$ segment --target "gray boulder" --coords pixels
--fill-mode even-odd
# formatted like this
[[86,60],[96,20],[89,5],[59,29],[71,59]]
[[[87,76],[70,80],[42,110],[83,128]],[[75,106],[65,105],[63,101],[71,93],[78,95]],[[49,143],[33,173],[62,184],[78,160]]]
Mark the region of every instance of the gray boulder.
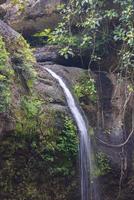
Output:
[[54,28],[60,19],[59,14],[57,11],[57,6],[62,3],[64,3],[64,0],[29,0],[24,9],[19,9],[19,6],[13,6],[12,7],[11,2],[6,2],[4,5],[5,11],[6,9],[6,14],[4,18],[5,21],[16,30],[22,33],[27,36],[28,36],[44,29],[45,28]]

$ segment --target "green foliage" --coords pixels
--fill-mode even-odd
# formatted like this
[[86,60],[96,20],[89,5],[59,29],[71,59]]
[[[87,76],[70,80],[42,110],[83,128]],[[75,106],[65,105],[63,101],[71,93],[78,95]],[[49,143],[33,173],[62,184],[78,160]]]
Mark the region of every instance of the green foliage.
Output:
[[48,39],[51,35],[51,31],[52,33],[51,29],[47,28],[49,29],[44,29],[44,30],[33,35],[36,37],[48,37]]
[[[56,116],[52,113],[47,113],[42,118],[42,122],[38,119],[39,113],[39,109],[40,105],[39,101],[34,99],[34,103],[32,103],[32,100],[23,99],[23,108],[26,115],[28,115],[27,121],[32,118],[37,117],[36,119],[40,125],[31,131],[30,128],[26,129],[26,122],[22,119],[23,126],[23,130],[17,129],[15,133],[5,136],[1,139],[0,144],[0,155],[1,159],[0,172],[0,198],[2,199],[11,197],[15,200],[20,199],[47,199],[51,196],[51,192],[55,195],[55,199],[62,199],[64,194],[67,197],[66,195],[70,195],[71,190],[76,187],[76,183],[72,185],[73,178],[76,172],[76,157],[77,153],[78,139],[76,133],[76,128],[72,121],[69,117],[63,117],[58,120],[64,122],[64,126],[60,129],[56,127],[55,120]],[[68,185],[65,186],[66,179],[68,181]],[[62,197],[58,196],[62,191]]]
[[[60,55],[65,57],[66,59],[70,56],[73,57],[75,55],[73,51],[73,47],[78,47],[76,46],[80,45],[78,37],[74,35],[75,36],[71,35],[73,36],[68,36],[66,30],[63,30],[64,23],[59,23],[58,27],[52,32],[51,29],[45,29],[41,32],[35,34],[34,36],[37,37],[46,37],[47,39],[47,43],[50,44],[57,45],[57,44],[61,47],[59,51],[59,53]],[[66,33],[66,37],[65,35]]]
[[[76,160],[78,148],[78,140],[77,131],[76,127],[73,122],[72,119],[66,116],[57,116],[56,114],[43,112],[42,108],[44,102],[36,97],[38,95],[34,95],[31,97],[27,96],[21,99],[21,105],[20,110],[16,109],[15,113],[16,117],[16,133],[17,135],[26,139],[31,142],[31,147],[41,158],[49,167],[46,171],[51,175],[57,175],[59,174],[63,176],[74,175],[75,173],[73,166]],[[55,124],[55,119],[60,118],[61,124],[63,124],[63,127],[59,129],[59,127],[57,128]]]
[[85,75],[84,75],[74,87],[74,90],[76,94],[79,99],[83,97],[87,97],[88,98],[94,102],[96,101],[96,97],[97,93],[96,90],[95,83],[94,79],[89,78],[89,76]]
[[17,41],[17,45],[19,46],[18,52],[17,50],[16,55],[20,56],[19,58],[21,63],[21,60],[23,65],[23,66],[27,73],[29,73],[29,76],[34,77],[35,77],[36,73],[33,67],[33,66],[35,63],[35,58],[29,45],[26,41],[22,36],[20,36]]
[[65,57],[67,60],[69,56],[71,56],[69,55],[74,56],[74,54],[71,48],[67,47],[63,47],[65,48],[62,48],[59,52],[60,55]]
[[38,120],[44,120],[45,118],[43,114],[41,112],[41,106],[43,105],[43,101],[36,96],[38,96],[37,94],[33,94],[30,98],[30,96],[25,96],[21,98],[21,105],[19,110],[18,108],[15,112],[16,118],[17,119],[16,126],[16,130],[18,133],[29,134],[33,134],[37,131],[38,131],[40,125],[40,121]]
[[134,86],[130,84],[127,86],[127,88],[129,93],[134,92]]
[[[76,159],[78,151],[78,139],[76,125],[75,127],[74,123],[70,117],[64,116],[66,117],[62,117],[62,119],[63,127],[61,131],[59,130],[57,130],[58,135],[56,136],[55,137],[55,142],[51,143],[49,142],[47,146],[48,146],[49,151],[47,157],[44,158],[49,161],[50,165],[49,172],[51,175],[58,175],[71,176],[75,174],[75,170],[74,167],[76,164]],[[53,135],[55,134],[55,130],[51,130],[51,135],[53,131]],[[56,156],[54,156],[55,154],[56,152]]]
[[118,17],[118,13],[113,9],[109,10],[106,10],[104,16],[105,17],[109,19],[110,20],[111,20]]
[[111,169],[108,158],[107,157],[103,152],[98,152],[95,157],[96,164],[96,168],[93,173],[94,176],[102,176],[110,172]]
[[3,41],[2,37],[0,37],[0,112],[6,112],[7,109],[10,103],[11,97],[10,84],[12,79],[13,71],[10,67],[8,60],[9,60],[8,57],[9,54],[8,53],[6,50],[5,45]]
[[[13,41],[11,41],[10,48],[9,47],[10,52],[8,53],[6,49],[5,44],[1,36],[0,39],[0,52],[1,50],[0,59],[0,112],[6,112],[10,104],[11,100],[11,86],[13,82],[14,78],[18,77],[21,82],[21,85],[24,86],[24,85],[28,87],[26,88],[32,88],[36,75],[35,71],[33,67],[34,63],[35,63],[35,59],[31,51],[29,46],[25,40],[21,36],[12,44]],[[12,69],[11,67],[11,63],[9,63],[10,57],[11,54],[12,56],[12,60],[13,66],[14,70]],[[14,71],[15,69],[15,73],[18,75],[13,77],[14,73]]]
[[31,98],[25,97],[24,96],[21,100],[22,108],[23,108],[25,113],[28,118],[31,118],[37,116],[39,113],[39,109],[41,109],[41,105],[42,101],[37,98],[36,99],[33,95]]
[[77,129],[75,125],[74,124],[74,123],[70,117],[66,116],[65,117],[63,123],[64,124],[63,131],[62,131],[60,136],[59,139],[57,146],[57,150],[60,152],[62,152],[67,155],[65,156],[67,157],[68,155],[73,158],[74,157],[76,157],[78,150],[78,142]]
[[7,47],[9,49],[10,53],[12,56],[12,60],[13,66],[17,76],[16,76],[18,81],[19,80],[21,84],[20,85],[24,87],[28,90],[29,88],[29,91],[32,87],[35,81],[36,77],[36,72],[34,68],[34,66],[36,62],[35,58],[29,45],[24,38],[21,35],[17,37],[19,38],[15,38],[12,42],[12,39],[9,44],[7,44],[11,46],[9,48]]
[[5,48],[5,45],[3,41],[2,37],[0,37],[0,49],[2,52],[0,55],[0,70],[4,70],[6,68],[5,64],[6,65],[8,61],[8,54]]
[[66,6],[63,4],[58,7],[58,10],[62,16],[62,20],[54,31],[50,31],[47,35],[49,43],[58,44],[61,48],[60,53],[68,59],[68,56],[81,55],[85,50],[89,52],[90,61],[91,63],[94,61],[100,65],[100,62],[104,60],[105,56],[110,56],[112,51],[116,56],[117,60],[119,61],[117,68],[121,70],[125,70],[132,71],[134,67],[134,53],[133,49],[134,45],[134,30],[133,25],[134,9],[133,0],[116,0],[108,1],[104,0],[98,1],[94,0],[90,1],[84,0],[80,1],[74,0],[69,0]]

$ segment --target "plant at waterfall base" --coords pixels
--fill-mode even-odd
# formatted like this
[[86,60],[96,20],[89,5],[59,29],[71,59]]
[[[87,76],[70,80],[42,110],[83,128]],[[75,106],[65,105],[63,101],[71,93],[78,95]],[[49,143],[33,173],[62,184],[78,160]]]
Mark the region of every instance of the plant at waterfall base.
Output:
[[[78,143],[77,130],[75,125],[71,118],[67,116],[60,116],[63,126],[62,128],[58,129],[55,126],[55,122],[54,118],[60,118],[56,114],[52,113],[45,114],[47,113],[41,112],[42,108],[43,102],[35,97],[30,99],[25,96],[22,100],[22,106],[21,110],[17,110],[16,113],[17,122],[16,127],[16,132],[17,136],[20,135],[20,137],[25,138],[30,142],[31,147],[41,158],[45,162],[50,166],[47,170],[50,175],[63,175],[65,176],[70,175],[74,175],[75,173],[72,166],[76,161],[78,150]],[[51,121],[50,123],[49,116]]]
[[[55,189],[54,194],[57,192],[61,194],[61,186],[66,184],[66,189],[70,193],[76,186],[76,165],[78,146],[78,139],[76,127],[74,123],[70,117],[63,115],[62,116],[52,112],[42,112],[43,102],[35,96],[30,98],[23,96],[21,103],[21,107],[15,110],[16,114],[17,121],[16,128],[16,132],[6,135],[1,138],[0,153],[1,160],[0,175],[0,188],[3,188],[0,191],[0,197],[7,196],[7,195],[12,196],[14,200],[25,198],[26,199],[44,199],[50,195],[51,188]],[[59,122],[63,125],[59,128]],[[64,196],[66,193],[64,191]]]
[[106,154],[105,154],[102,152],[98,152],[97,154],[96,152],[95,159],[96,165],[94,170],[93,172],[93,176],[102,176],[110,172],[111,170],[111,169],[108,158],[107,158]]
[[80,79],[78,83],[74,86],[74,91],[78,98],[81,99],[84,97],[88,98],[89,99],[94,102],[96,102],[97,97],[97,93],[94,79],[90,78],[89,77],[89,76],[84,74]]
[[[73,121],[70,117],[66,116],[62,116],[63,126],[62,130],[60,131],[59,132],[58,138],[56,140],[55,146],[55,150],[57,153],[56,157],[55,158],[53,153],[51,156],[52,161],[51,164],[52,164],[49,169],[50,173],[54,175],[55,174],[67,176],[72,175],[72,177],[75,173],[73,166],[76,161],[76,159],[78,152],[78,141],[77,130],[75,125]],[[61,159],[63,160],[59,160],[59,162],[55,162],[56,160],[58,161],[58,154]]]

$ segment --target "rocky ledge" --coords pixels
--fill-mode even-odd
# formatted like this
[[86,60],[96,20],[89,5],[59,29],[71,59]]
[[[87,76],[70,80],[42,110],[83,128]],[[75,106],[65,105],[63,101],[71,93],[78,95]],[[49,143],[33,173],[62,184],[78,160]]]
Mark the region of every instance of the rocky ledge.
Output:
[[2,4],[0,10],[2,10],[2,11],[5,16],[4,15],[4,20],[17,31],[21,32],[24,35],[28,36],[36,32],[40,31],[45,28],[54,28],[58,22],[60,17],[58,12],[55,10],[57,10],[57,6],[61,3],[64,3],[64,0],[28,0],[27,2],[27,6],[25,6],[25,9],[21,9],[17,6],[12,6],[10,1],[9,1],[4,4]]

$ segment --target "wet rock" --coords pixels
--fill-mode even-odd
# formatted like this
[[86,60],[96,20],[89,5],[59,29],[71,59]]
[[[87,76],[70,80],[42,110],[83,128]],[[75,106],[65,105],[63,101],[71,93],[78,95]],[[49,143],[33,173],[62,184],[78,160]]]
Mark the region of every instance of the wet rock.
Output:
[[51,61],[56,62],[56,61],[58,57],[58,47],[56,46],[52,46],[54,45],[48,46],[47,44],[47,46],[40,48],[36,48],[36,51],[35,49],[34,54],[36,58],[37,62],[47,62]]
[[64,94],[61,88],[54,78],[45,70],[45,68],[49,68],[51,69],[63,78],[70,88],[70,89],[76,84],[80,77],[84,72],[84,70],[79,68],[74,67],[68,68],[64,66],[55,64],[51,64],[43,63],[43,65],[38,65],[38,68],[37,68],[39,75],[38,83],[37,83],[36,87],[39,92],[39,93],[43,95],[45,100],[50,104],[46,105],[49,106],[49,109],[55,110],[63,112],[69,111],[67,107],[67,106]]

